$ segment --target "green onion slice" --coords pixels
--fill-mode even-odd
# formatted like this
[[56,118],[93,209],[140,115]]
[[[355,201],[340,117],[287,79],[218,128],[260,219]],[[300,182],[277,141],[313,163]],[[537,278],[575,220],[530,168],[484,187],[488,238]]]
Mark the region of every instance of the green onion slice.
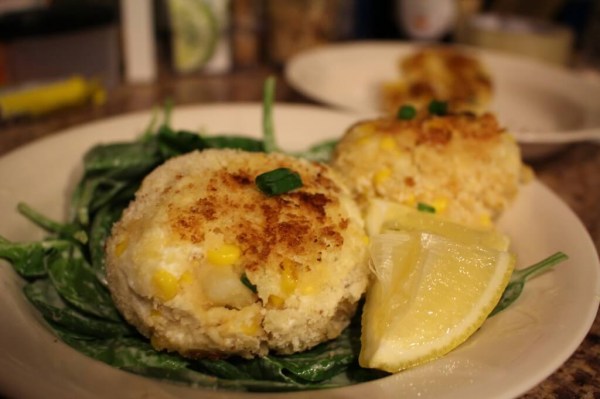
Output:
[[402,105],[398,110],[397,115],[397,119],[404,120],[409,120],[413,119],[416,115],[417,113],[415,107],[414,107],[410,105]]
[[428,204],[421,202],[420,201],[417,205],[417,209],[422,212],[432,213],[436,213],[436,208]]
[[443,116],[448,114],[448,103],[444,101],[432,100],[428,106],[428,110],[430,114],[439,116]]
[[240,281],[248,288],[254,293],[257,293],[257,287],[251,282],[250,281],[247,276],[246,273],[243,273],[240,278]]
[[265,194],[271,196],[278,195],[289,192],[295,189],[302,187],[303,183],[299,174],[298,173],[287,168],[282,167],[259,175],[256,177],[255,182],[256,186]]

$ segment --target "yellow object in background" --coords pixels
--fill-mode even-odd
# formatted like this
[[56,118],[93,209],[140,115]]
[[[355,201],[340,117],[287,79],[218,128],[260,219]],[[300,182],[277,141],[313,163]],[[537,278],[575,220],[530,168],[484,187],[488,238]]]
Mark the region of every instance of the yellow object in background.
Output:
[[2,119],[9,119],[18,116],[37,116],[49,113],[62,108],[84,104],[90,102],[98,105],[104,103],[106,99],[106,94],[99,82],[92,80],[88,80],[79,76],[75,76],[64,80],[37,85],[28,85],[18,89],[0,92],[0,115]]

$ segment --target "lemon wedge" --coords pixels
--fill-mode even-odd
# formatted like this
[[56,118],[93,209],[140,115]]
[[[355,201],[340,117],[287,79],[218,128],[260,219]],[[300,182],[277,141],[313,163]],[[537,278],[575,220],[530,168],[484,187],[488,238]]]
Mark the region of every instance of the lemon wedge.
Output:
[[456,348],[480,328],[496,305],[508,283],[515,264],[514,256],[504,248],[497,248],[499,242],[509,241],[490,239],[490,232],[470,229],[443,220],[433,215],[411,210],[396,216],[395,220],[383,218],[381,225],[387,226],[382,233],[371,234],[371,262],[374,278],[368,290],[362,317],[361,351],[358,359],[361,366],[395,372],[427,362],[442,356]]
[[477,245],[504,251],[508,249],[510,242],[508,237],[494,229],[478,229],[459,224],[445,219],[438,215],[419,211],[405,205],[381,199],[374,199],[369,205],[366,216],[366,228],[369,235],[373,236],[384,230],[408,230],[425,231],[451,238],[464,244]]
[[204,0],[168,0],[168,7],[172,29],[172,43],[173,61],[176,71],[184,73],[196,70],[203,66],[212,56],[214,52],[218,38],[218,25],[217,20],[211,7]]

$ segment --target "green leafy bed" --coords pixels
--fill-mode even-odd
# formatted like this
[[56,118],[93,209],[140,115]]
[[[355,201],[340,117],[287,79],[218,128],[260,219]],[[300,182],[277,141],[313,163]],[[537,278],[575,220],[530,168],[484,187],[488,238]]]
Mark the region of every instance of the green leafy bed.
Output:
[[[360,348],[360,326],[359,314],[341,336],[305,352],[286,356],[268,356],[251,360],[232,358],[224,360],[190,360],[178,355],[154,350],[147,339],[139,334],[122,319],[113,303],[106,285],[103,247],[112,225],[118,219],[146,175],[167,159],[190,151],[211,148],[237,148],[248,151],[271,151],[276,149],[272,129],[271,112],[272,90],[266,92],[264,112],[264,140],[228,135],[205,137],[191,132],[174,130],[170,127],[168,110],[163,122],[156,129],[154,121],[140,139],[134,141],[95,146],[84,156],[84,174],[72,194],[69,222],[61,223],[49,219],[24,204],[19,204],[18,209],[23,215],[47,231],[48,235],[43,241],[18,243],[0,237],[0,257],[10,262],[16,272],[25,279],[24,294],[38,310],[61,340],[84,354],[118,368],[154,378],[165,379],[202,387],[258,391],[275,391],[328,388],[366,381],[386,375],[381,372],[359,368],[357,359]],[[512,303],[520,294],[525,279],[565,258],[563,254],[559,254],[518,274],[507,290],[495,313]],[[334,143],[326,142],[297,155],[320,160],[327,159]]]
[[[167,159],[190,151],[211,148],[237,148],[248,151],[264,151],[263,141],[234,135],[204,137],[192,132],[172,130],[167,119],[156,129],[151,127],[139,140],[95,146],[84,157],[84,174],[73,192],[70,205],[70,222],[60,223],[49,219],[24,204],[19,204],[18,210],[26,217],[50,233],[43,241],[16,244],[0,236],[0,257],[9,261],[13,267],[26,281],[23,291],[32,304],[38,309],[61,340],[82,353],[113,366],[146,376],[183,382],[197,386],[266,391],[327,388],[363,381],[382,376],[379,372],[361,369],[357,363],[360,335],[360,323],[354,323],[338,338],[305,352],[288,356],[270,356],[249,360],[238,358],[223,360],[189,360],[178,355],[154,350],[147,339],[139,334],[121,318],[113,303],[106,286],[103,247],[112,225],[118,219],[143,179],[150,171]],[[309,158],[321,157],[327,142],[304,153]]]

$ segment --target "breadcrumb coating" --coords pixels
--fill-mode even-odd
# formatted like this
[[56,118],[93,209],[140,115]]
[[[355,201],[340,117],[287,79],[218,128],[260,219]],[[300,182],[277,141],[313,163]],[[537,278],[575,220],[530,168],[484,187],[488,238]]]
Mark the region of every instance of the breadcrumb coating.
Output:
[[420,109],[426,107],[431,100],[447,101],[452,112],[465,112],[482,113],[486,111],[491,100],[493,89],[492,79],[482,62],[475,56],[453,47],[431,47],[424,47],[407,57],[400,59],[398,63],[399,76],[396,80],[384,83],[381,88],[381,109],[390,114],[395,114],[399,107],[406,104],[410,104]]
[[[233,150],[207,150],[188,154],[169,160],[146,177],[134,200],[114,227],[106,245],[108,283],[115,302],[124,317],[152,342],[156,348],[174,351],[190,357],[263,356],[271,351],[284,354],[306,350],[326,340],[336,338],[348,324],[368,283],[367,246],[360,212],[347,189],[329,166],[278,154],[251,153]],[[301,175],[303,187],[281,195],[269,196],[261,192],[254,183],[257,175],[285,166]]]
[[494,116],[489,113],[479,116],[467,113],[438,116],[421,113],[412,120],[400,120],[390,117],[362,121],[351,127],[340,141],[333,156],[332,165],[344,179],[364,211],[372,198],[382,198],[417,207],[419,203],[432,206],[439,215],[454,221],[476,227],[491,227],[493,220],[499,216],[517,194],[520,184],[530,173],[522,163],[518,145],[510,134],[504,131]]

